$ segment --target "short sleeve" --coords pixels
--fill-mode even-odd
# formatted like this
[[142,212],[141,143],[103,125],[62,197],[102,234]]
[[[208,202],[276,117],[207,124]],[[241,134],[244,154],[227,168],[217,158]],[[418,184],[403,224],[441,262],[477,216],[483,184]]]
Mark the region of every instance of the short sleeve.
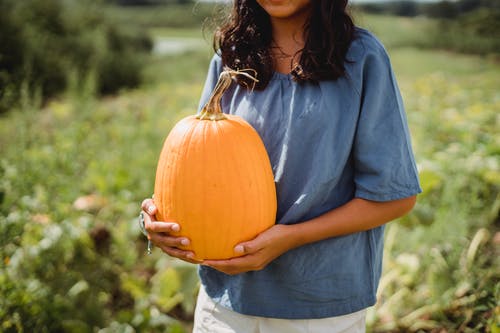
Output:
[[202,93],[200,99],[198,109],[199,113],[208,100],[217,82],[222,69],[221,60],[220,56],[215,53],[210,62],[207,75]]
[[360,110],[353,149],[355,192],[356,197],[377,201],[387,201],[400,199],[421,193],[415,161],[412,150],[410,136],[402,99],[387,54],[381,44],[374,42],[372,47],[367,53],[363,60],[362,83]]

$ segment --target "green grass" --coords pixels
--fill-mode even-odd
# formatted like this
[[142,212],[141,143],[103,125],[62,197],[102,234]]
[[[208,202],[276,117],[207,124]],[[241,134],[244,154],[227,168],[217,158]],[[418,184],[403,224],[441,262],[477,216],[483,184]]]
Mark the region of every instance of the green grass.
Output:
[[424,49],[413,47],[391,47],[388,50],[393,68],[401,88],[404,94],[409,97],[412,93],[412,83],[418,78],[440,73],[444,75],[451,81],[468,81],[487,80],[494,84],[495,78],[500,77],[500,67],[498,63],[490,59],[471,55],[458,54],[447,51]]
[[[186,28],[159,27],[153,27],[148,30],[153,37],[170,37],[185,38],[183,37],[190,38],[204,38],[202,31],[202,29],[198,27]],[[206,38],[209,42],[211,38],[209,34]]]
[[413,47],[400,48],[390,49],[392,61],[395,71],[401,75],[409,78],[413,78],[438,72],[448,73],[451,75],[459,77],[480,75],[487,74],[497,75],[500,66],[494,62],[481,57],[459,54],[447,51],[420,49]]
[[394,47],[400,47],[420,45],[425,41],[427,32],[435,25],[435,22],[424,18],[417,18],[393,17],[385,15],[373,15],[360,12],[354,12],[353,16],[355,24],[371,31],[381,39],[385,46],[389,48]]
[[219,4],[203,3],[199,2],[193,5],[181,5],[171,4],[163,6],[108,6],[105,10],[110,17],[115,21],[127,24],[132,22],[146,28],[155,27],[173,27],[178,28],[201,27],[205,21],[220,12],[225,7]]
[[[155,89],[155,86],[162,83],[175,84],[177,80],[179,83],[184,82],[188,82],[199,85],[204,81],[208,68],[208,64],[212,56],[212,52],[208,48],[198,52],[193,51],[177,56],[160,56],[152,58],[144,70],[144,81],[143,88],[148,89]],[[197,100],[197,96],[192,95],[193,100]]]

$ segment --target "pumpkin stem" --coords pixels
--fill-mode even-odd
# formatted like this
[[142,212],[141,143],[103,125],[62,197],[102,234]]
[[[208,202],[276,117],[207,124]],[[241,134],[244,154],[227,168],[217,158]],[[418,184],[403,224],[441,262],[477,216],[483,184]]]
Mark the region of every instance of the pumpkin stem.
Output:
[[232,83],[232,79],[238,75],[243,75],[257,83],[259,81],[253,76],[247,73],[247,71],[252,71],[256,76],[256,71],[252,69],[233,70],[227,67],[226,66],[220,75],[217,83],[207,103],[205,104],[200,113],[196,118],[202,120],[222,120],[227,118],[222,111],[220,103],[222,96]]

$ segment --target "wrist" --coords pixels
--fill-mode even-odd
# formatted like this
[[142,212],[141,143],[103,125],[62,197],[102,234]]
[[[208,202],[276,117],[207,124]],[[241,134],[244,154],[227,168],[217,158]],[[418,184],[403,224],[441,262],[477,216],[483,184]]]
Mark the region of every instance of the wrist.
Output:
[[303,234],[303,229],[301,225],[303,223],[297,223],[299,224],[281,225],[285,228],[283,233],[285,242],[288,250],[295,249],[293,248],[299,247],[306,244],[307,243],[306,239]]
[[316,242],[326,238],[332,237],[332,235],[325,228],[325,223],[320,223],[317,217],[313,219],[301,222],[295,224],[287,225],[287,237],[289,240],[291,248],[299,247],[307,244]]

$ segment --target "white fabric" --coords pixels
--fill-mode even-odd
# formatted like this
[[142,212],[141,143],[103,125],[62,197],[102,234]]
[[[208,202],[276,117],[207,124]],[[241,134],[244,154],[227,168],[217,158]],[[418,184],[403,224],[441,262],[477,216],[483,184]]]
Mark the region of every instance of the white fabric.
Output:
[[282,319],[251,316],[241,314],[230,310],[214,302],[206,293],[203,288],[200,288],[195,313],[193,333],[365,333],[365,327],[366,309],[348,315],[319,319]]

